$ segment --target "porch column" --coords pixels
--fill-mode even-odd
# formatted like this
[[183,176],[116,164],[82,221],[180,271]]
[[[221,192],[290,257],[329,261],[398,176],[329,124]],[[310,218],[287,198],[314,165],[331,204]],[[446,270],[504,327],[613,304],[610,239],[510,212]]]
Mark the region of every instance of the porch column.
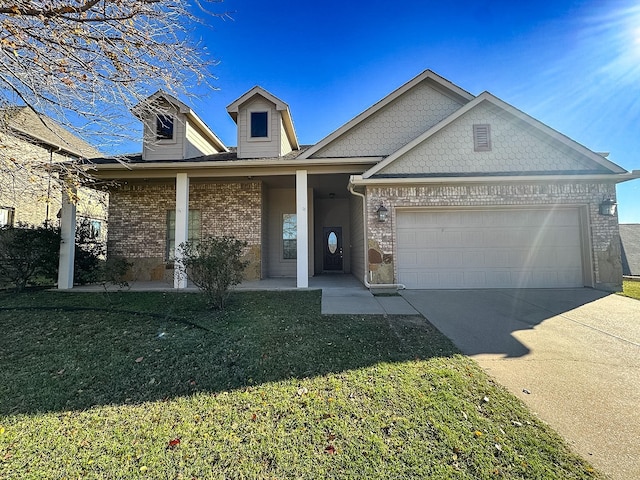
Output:
[[296,207],[297,229],[297,288],[308,288],[308,244],[308,213],[307,174],[307,170],[296,170]]
[[58,280],[58,289],[73,289],[74,273],[75,245],[76,221],[76,205],[73,198],[76,194],[76,188],[64,183],[62,190],[62,203],[60,221],[61,236],[59,261]]
[[180,244],[187,242],[189,237],[188,230],[189,194],[189,176],[185,173],[178,173],[176,176],[176,194],[175,217],[175,243],[174,278],[174,288],[179,289],[187,288],[187,281],[186,272],[182,260],[182,255],[179,248]]

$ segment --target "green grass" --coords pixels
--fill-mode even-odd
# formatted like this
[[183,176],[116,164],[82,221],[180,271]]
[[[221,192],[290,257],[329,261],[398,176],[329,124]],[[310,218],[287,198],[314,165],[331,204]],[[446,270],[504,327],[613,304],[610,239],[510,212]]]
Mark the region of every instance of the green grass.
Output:
[[488,478],[601,478],[588,464],[573,454],[552,430],[537,420],[520,402],[490,380],[473,361],[459,354],[453,345],[420,316],[320,316],[320,292],[235,293],[225,312],[208,312],[199,294],[143,293],[88,294],[41,292],[1,296],[0,326],[0,478],[427,478],[483,479]]
[[623,280],[623,290],[622,294],[628,297],[634,298],[640,300],[640,282],[636,281]]

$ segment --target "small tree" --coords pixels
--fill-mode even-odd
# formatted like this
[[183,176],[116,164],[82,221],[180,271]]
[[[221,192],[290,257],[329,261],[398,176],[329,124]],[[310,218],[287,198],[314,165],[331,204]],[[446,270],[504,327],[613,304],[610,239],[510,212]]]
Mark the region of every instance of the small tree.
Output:
[[31,227],[21,225],[17,227],[0,227],[0,279],[3,283],[13,285],[18,292],[38,279],[47,283],[53,283],[56,277],[58,265],[60,238],[59,229],[47,226]]
[[182,255],[182,262],[186,270],[188,278],[206,295],[207,303],[214,308],[223,309],[230,292],[229,287],[241,283],[243,272],[249,262],[242,260],[243,249],[247,246],[247,241],[241,241],[232,237],[223,236],[221,237],[209,237],[197,242],[188,242],[180,244],[178,248]]

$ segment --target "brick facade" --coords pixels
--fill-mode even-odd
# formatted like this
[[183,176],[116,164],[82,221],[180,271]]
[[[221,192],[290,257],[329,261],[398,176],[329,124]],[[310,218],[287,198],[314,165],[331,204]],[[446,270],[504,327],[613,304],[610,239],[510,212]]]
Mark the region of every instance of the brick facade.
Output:
[[[108,255],[125,257],[133,264],[129,279],[139,281],[160,280],[173,281],[173,263],[167,259],[167,212],[175,209],[175,183],[141,183],[124,184],[110,192],[109,207],[110,218],[108,242]],[[198,182],[191,180],[189,196],[189,209],[201,211],[201,237],[217,235],[231,236],[247,241],[246,258],[250,263],[245,272],[246,279],[259,279],[261,274],[262,196],[262,184],[256,181],[223,183],[212,183]]]
[[[507,184],[483,185],[479,184],[455,185],[394,186],[390,187],[374,186],[367,187],[368,235],[370,267],[370,278],[373,283],[394,283],[397,278],[396,252],[395,209],[399,207],[441,207],[540,206],[562,205],[585,206],[588,211],[588,223],[590,242],[590,254],[595,287],[607,290],[615,290],[621,287],[622,273],[618,218],[599,215],[599,205],[605,196],[615,198],[615,185],[599,183],[516,183]],[[375,212],[381,203],[390,211],[385,223],[378,222]]]

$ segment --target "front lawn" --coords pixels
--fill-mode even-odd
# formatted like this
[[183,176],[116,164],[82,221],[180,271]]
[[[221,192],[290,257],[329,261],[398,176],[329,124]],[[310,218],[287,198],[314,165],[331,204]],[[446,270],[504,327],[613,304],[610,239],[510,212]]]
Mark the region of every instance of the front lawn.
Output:
[[623,290],[622,294],[626,296],[640,300],[640,282],[638,281],[623,280]]
[[557,435],[533,416],[519,401],[497,385],[420,316],[320,316],[320,292],[247,292],[234,294],[226,312],[207,312],[202,295],[166,293],[76,293],[42,292],[1,296],[0,323],[0,478],[400,478],[601,478],[588,464],[570,452]]

